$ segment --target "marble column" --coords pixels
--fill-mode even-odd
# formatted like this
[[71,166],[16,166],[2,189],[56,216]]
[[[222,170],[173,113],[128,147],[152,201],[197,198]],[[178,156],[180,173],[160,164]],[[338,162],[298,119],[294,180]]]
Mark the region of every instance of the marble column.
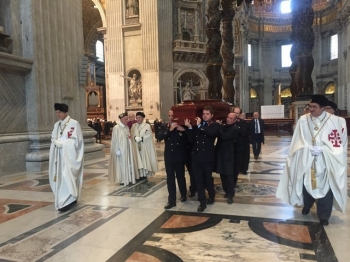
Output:
[[157,103],[161,102],[159,92],[160,87],[159,76],[159,60],[161,59],[159,55],[158,34],[158,23],[157,0],[148,0],[146,4],[145,0],[140,2],[140,24],[142,25],[141,30],[142,56],[141,60],[142,64],[142,100],[143,110],[147,118],[151,119],[155,119],[159,113],[157,111]]
[[177,6],[177,30],[176,39],[181,40],[182,40],[182,36],[181,23],[181,7],[179,6]]
[[[28,145],[25,151],[26,156],[17,161],[25,163],[25,169],[15,171],[39,171],[47,168],[51,133],[53,125],[57,120],[53,106],[55,102],[63,102],[69,104],[69,115],[80,122],[85,136],[85,147],[86,159],[104,156],[103,146],[94,146],[92,138],[94,134],[86,123],[85,87],[79,84],[79,68],[84,54],[82,28],[82,5],[80,0],[44,1],[33,0],[21,1],[11,1],[11,13],[10,18],[13,32],[19,32],[14,37],[14,55],[25,59],[34,61],[32,68],[25,76],[23,84],[23,90],[25,95],[26,127],[21,134],[7,136],[7,143],[15,145],[18,137],[25,137]],[[17,129],[8,124],[9,132],[15,133]],[[10,173],[14,170],[4,168],[2,173]],[[8,164],[13,166],[17,162],[13,162]],[[15,61],[19,59],[15,57],[11,57]]]
[[126,98],[125,89],[125,79],[120,76],[125,74],[124,69],[124,64],[123,39],[122,28],[125,11],[124,1],[118,0],[107,0],[106,3],[108,7],[106,11],[106,26],[107,28],[105,41],[106,47],[105,57],[106,79],[106,84],[107,106],[106,104],[107,112],[107,118],[113,121],[118,119],[119,114],[125,111],[125,102]]
[[172,50],[173,42],[172,30],[168,28],[172,28],[173,18],[172,5],[171,1],[158,0],[158,31],[159,60],[159,101],[151,101],[151,105],[155,103],[156,105],[156,110],[153,110],[153,120],[157,116],[163,119],[167,119],[168,111],[174,103],[173,90],[173,54]]

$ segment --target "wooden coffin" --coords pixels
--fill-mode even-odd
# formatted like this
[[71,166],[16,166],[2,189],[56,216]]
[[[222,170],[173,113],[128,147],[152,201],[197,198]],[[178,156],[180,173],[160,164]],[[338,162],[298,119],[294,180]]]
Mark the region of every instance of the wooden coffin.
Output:
[[194,101],[190,100],[191,101],[185,101],[181,103],[174,105],[171,109],[174,115],[174,119],[173,121],[179,123],[177,124],[183,125],[186,118],[190,120],[192,125],[196,124],[195,118],[198,117],[202,118],[202,114],[204,106],[210,106],[214,109],[214,113],[213,120],[221,120],[225,122],[227,116],[230,111],[230,107],[227,103],[220,100],[198,100]]

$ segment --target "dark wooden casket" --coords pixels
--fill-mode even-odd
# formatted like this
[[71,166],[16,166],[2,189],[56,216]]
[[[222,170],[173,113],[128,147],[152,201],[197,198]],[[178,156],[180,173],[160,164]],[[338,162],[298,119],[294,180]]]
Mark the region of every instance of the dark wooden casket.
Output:
[[214,109],[214,113],[213,120],[221,120],[225,122],[227,116],[230,111],[230,107],[229,104],[220,100],[198,100],[194,101],[190,100],[191,101],[185,101],[176,105],[172,106],[171,110],[173,111],[174,117],[173,121],[179,123],[177,124],[183,125],[186,118],[190,120],[192,125],[196,124],[195,118],[198,117],[202,118],[202,114],[204,106],[210,106]]

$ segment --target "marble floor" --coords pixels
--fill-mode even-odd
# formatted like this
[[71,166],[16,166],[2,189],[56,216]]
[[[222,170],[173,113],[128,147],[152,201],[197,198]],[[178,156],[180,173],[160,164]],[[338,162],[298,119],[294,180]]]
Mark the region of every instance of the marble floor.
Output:
[[177,206],[166,212],[163,208],[167,201],[166,177],[162,158],[164,143],[156,143],[160,171],[154,176],[130,186],[110,185],[107,178],[110,141],[104,141],[106,154],[105,158],[85,162],[82,197],[77,206],[65,213],[55,211],[53,202],[54,198],[50,189],[47,172],[13,174],[0,178],[0,261],[82,261],[86,262],[111,261],[171,261],[323,261],[349,261],[350,253],[348,249],[350,241],[350,202],[345,213],[333,211],[329,226],[325,227],[319,226],[315,208],[306,216],[302,216],[300,207],[291,207],[282,202],[274,196],[284,165],[291,137],[268,136],[262,148],[261,159],[250,161],[248,176],[240,174],[234,203],[230,206],[226,203],[218,174],[213,174],[217,195],[214,204],[209,206],[204,213],[196,213],[198,203],[194,197],[183,203],[177,201]]

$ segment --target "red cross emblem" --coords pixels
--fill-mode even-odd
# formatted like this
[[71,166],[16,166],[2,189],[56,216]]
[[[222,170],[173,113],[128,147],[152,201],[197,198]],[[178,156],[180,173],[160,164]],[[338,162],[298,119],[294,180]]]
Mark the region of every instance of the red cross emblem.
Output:
[[340,147],[342,142],[341,139],[339,132],[336,130],[332,130],[332,131],[328,136],[329,141],[332,143],[333,147]]

